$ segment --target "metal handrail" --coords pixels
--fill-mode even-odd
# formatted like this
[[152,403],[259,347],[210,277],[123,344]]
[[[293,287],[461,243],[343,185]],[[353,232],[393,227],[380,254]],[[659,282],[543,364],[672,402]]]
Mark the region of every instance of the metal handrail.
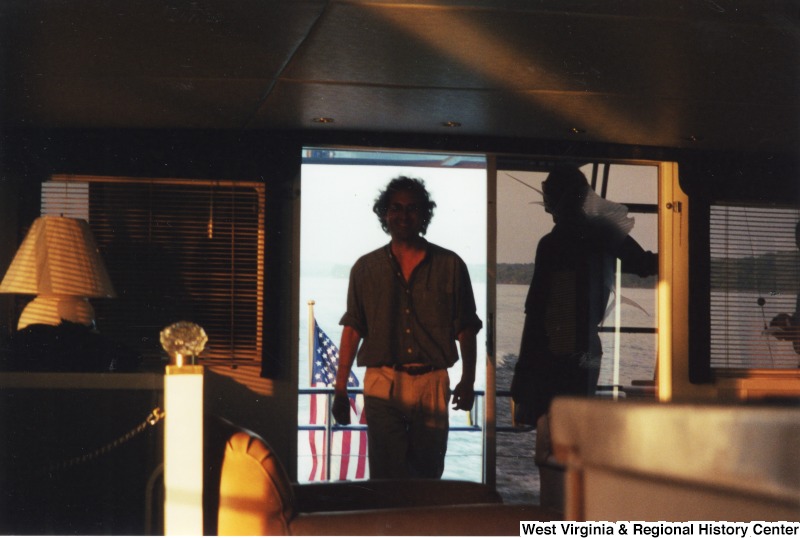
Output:
[[[332,396],[334,392],[333,387],[298,388],[299,395],[325,395],[327,400],[327,417],[325,423],[313,425],[298,425],[298,431],[326,431],[326,455],[328,462],[325,468],[328,475],[325,480],[330,480],[330,461],[333,432],[342,431],[364,431],[368,428],[366,424],[359,424],[341,425],[333,422],[331,410]],[[628,392],[650,395],[654,391],[654,387],[649,385],[637,387],[618,385],[598,385],[598,393],[617,394],[627,395]],[[450,432],[474,432],[479,433],[485,431],[480,422],[465,426],[450,426]],[[521,434],[530,432],[531,428],[495,425],[494,431],[500,433],[510,433]],[[481,407],[481,401],[485,396],[485,390],[475,390],[475,401],[470,412],[473,416],[477,416],[477,412]],[[511,398],[511,390],[496,390],[495,396],[501,398]],[[363,395],[363,389],[360,387],[348,388],[349,395]]]
[[[308,425],[298,425],[298,431],[323,431],[329,428],[333,431],[357,431],[366,430],[367,426],[364,424],[356,424],[344,425],[336,424],[332,420],[330,400],[327,405],[328,413],[326,424]],[[334,391],[333,387],[315,387],[311,388],[299,388],[299,395],[309,395],[320,394],[329,396],[333,395]],[[450,431],[474,431],[479,432],[483,430],[478,424],[468,426],[450,426]],[[485,391],[481,390],[475,390],[475,401],[471,412],[474,414],[479,402],[485,395]],[[356,395],[363,394],[363,388],[352,388],[348,387],[348,395]]]
[[[363,424],[356,424],[344,425],[336,424],[332,421],[330,401],[329,401],[327,423],[315,425],[298,425],[298,431],[321,431],[329,429],[332,431],[362,431],[368,427]],[[598,393],[612,393],[616,392],[624,395],[628,393],[649,393],[650,389],[646,387],[636,387],[621,385],[598,385]],[[315,387],[311,388],[299,388],[299,395],[308,395],[319,394],[331,396],[335,390],[331,387]],[[468,426],[450,426],[450,431],[455,432],[463,431],[468,432],[479,432],[483,431],[482,425],[476,423]],[[496,425],[494,431],[509,433],[526,433],[528,429],[511,426],[502,426]],[[476,416],[480,401],[485,395],[485,390],[475,390],[475,400],[471,413]],[[511,390],[497,390],[494,395],[499,398],[511,398]],[[348,393],[352,395],[363,394],[363,388],[348,388]]]

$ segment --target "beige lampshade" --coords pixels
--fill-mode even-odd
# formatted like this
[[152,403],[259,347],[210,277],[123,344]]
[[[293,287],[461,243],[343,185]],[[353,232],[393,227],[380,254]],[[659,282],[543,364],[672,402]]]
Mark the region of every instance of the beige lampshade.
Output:
[[[39,296],[23,311],[23,319],[28,314],[25,324],[34,323],[58,324],[61,319],[88,324],[93,323],[93,311],[85,298],[112,297],[116,295],[88,224],[85,220],[65,217],[45,216],[36,220],[19,248],[0,285],[0,293],[32,294]],[[21,318],[19,328],[24,326]],[[36,314],[31,320],[34,310]]]

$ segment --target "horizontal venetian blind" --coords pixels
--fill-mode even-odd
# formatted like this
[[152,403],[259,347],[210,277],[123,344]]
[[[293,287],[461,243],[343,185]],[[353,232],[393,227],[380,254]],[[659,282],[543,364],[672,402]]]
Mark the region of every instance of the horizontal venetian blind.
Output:
[[710,301],[710,348],[712,368],[739,368],[796,369],[800,358],[787,334],[770,327],[772,319],[781,314],[797,317],[800,288],[800,264],[794,231],[800,218],[800,209],[793,207],[726,205],[713,205],[710,211],[711,296]]
[[98,328],[107,336],[137,349],[148,359],[162,356],[158,333],[167,325],[182,320],[198,322],[206,331],[210,339],[201,358],[208,359],[260,360],[262,347],[264,227],[263,208],[263,187],[260,183],[190,181],[130,178],[71,177],[55,178],[43,187],[43,210],[51,214],[75,214],[83,201],[89,222],[117,293],[116,299],[93,300]]

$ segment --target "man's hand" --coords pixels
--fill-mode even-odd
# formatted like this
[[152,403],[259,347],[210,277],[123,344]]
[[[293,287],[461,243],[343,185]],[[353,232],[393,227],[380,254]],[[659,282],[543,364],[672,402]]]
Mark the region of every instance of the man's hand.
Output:
[[472,408],[474,401],[474,390],[472,384],[462,381],[457,385],[453,391],[452,400],[454,410],[463,410],[468,411]]
[[351,409],[349,397],[345,394],[335,394],[332,407],[332,414],[336,422],[341,425],[350,425],[350,411]]
[[472,328],[466,328],[458,334],[458,340],[461,354],[462,364],[462,373],[460,381],[453,391],[452,403],[455,405],[452,409],[470,411],[474,403],[474,386],[477,355],[476,329]]

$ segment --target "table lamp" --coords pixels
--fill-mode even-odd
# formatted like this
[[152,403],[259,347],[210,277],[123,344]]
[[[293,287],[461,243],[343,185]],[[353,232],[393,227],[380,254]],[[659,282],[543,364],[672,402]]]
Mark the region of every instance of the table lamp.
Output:
[[94,327],[94,310],[89,302],[89,298],[110,298],[116,295],[88,224],[85,220],[65,217],[43,216],[35,220],[0,284],[0,293],[31,294],[36,296],[23,310],[18,325],[18,331],[32,324],[59,325],[63,320]]

